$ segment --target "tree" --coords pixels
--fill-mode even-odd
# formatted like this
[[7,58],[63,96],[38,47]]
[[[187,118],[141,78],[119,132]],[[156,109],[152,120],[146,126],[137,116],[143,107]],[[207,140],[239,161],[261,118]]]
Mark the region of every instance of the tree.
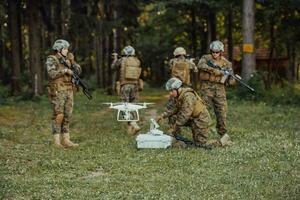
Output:
[[42,94],[43,90],[42,79],[42,73],[41,67],[43,66],[41,62],[41,25],[39,9],[39,3],[34,0],[28,0],[28,8],[29,14],[28,18],[29,22],[29,42],[30,60],[31,82],[33,94],[36,96]]
[[251,78],[251,74],[254,72],[256,63],[255,57],[254,44],[254,33],[255,17],[254,0],[243,0],[243,22],[242,26],[243,36],[243,50],[242,71],[242,76],[245,80],[249,80]]
[[18,94],[21,90],[20,82],[21,74],[21,46],[20,48],[21,41],[20,26],[21,28],[20,19],[20,12],[17,11],[20,10],[20,0],[11,0],[9,1],[8,2],[8,10],[10,35],[11,43],[11,47],[12,55],[11,53],[12,59],[11,57],[12,63],[12,69],[11,84],[12,94],[14,95]]

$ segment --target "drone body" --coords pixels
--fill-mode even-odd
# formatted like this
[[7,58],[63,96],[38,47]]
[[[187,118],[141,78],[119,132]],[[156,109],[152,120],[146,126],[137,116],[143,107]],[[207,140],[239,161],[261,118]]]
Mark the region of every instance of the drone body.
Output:
[[117,117],[117,121],[124,121],[128,122],[139,121],[139,114],[138,110],[147,108],[147,105],[154,104],[152,103],[133,103],[125,102],[121,102],[119,103],[104,103],[102,104],[110,105],[109,108],[118,110]]

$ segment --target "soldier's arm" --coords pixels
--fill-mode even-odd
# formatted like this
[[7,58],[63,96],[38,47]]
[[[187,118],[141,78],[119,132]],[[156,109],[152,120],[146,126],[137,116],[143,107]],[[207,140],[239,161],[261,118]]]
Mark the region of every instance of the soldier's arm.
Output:
[[73,65],[75,69],[78,74],[81,74],[82,72],[81,66],[75,61],[75,57],[74,56],[70,51],[67,56],[68,60],[70,60],[71,64]]
[[120,69],[121,63],[121,59],[117,59],[116,61],[115,59],[111,65],[112,71],[116,71]]
[[169,117],[177,113],[177,111],[175,99],[174,97],[170,97],[168,103],[167,103],[165,111],[160,115],[164,118],[165,118]]
[[193,58],[189,60],[189,66],[190,70],[193,70],[194,72],[198,72],[198,69],[195,63],[194,62],[194,58]]
[[51,79],[55,79],[60,77],[64,75],[67,72],[64,70],[58,70],[57,67],[58,63],[56,62],[54,58],[48,57],[46,62],[46,66],[48,75]]
[[211,67],[208,65],[207,64],[208,60],[203,56],[202,56],[197,65],[197,68],[203,71],[205,71],[209,73],[220,74],[220,71]]
[[173,70],[172,69],[174,63],[174,59],[171,59],[168,64],[168,71],[169,73]]
[[178,110],[176,122],[176,126],[182,126],[190,119],[193,112],[195,101],[196,103],[196,99],[195,95],[189,92],[188,92],[184,94],[182,101],[183,102],[180,109]]
[[[226,85],[232,86],[236,85],[236,80],[230,76],[229,77],[226,81]],[[225,59],[225,63],[226,63],[224,67],[225,68],[231,71],[233,72],[231,73],[235,73],[233,71],[232,64],[231,62]]]

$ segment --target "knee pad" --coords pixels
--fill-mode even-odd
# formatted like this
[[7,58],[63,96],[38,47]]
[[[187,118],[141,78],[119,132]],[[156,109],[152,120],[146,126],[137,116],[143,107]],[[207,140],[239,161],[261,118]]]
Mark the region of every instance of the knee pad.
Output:
[[61,114],[57,114],[55,120],[57,124],[62,124],[62,123],[64,116],[62,113]]

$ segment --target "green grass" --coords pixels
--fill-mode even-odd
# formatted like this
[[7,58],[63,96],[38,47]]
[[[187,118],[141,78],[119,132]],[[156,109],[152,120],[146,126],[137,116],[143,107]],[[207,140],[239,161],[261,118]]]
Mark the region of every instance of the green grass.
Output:
[[[136,150],[135,137],[126,133],[126,123],[116,123],[116,112],[100,104],[104,102],[117,101],[117,97],[105,96],[99,91],[94,94],[94,99],[90,102],[81,94],[76,94],[74,111],[71,126],[71,137],[81,145],[77,149],[61,150],[53,148],[50,125],[51,109],[46,97],[38,102],[25,101],[21,102],[6,101],[0,108],[0,171],[1,175],[0,184],[0,199],[299,199],[300,193],[299,133],[300,135],[299,120],[300,107],[270,106],[264,103],[230,100],[229,105],[228,119],[229,133],[236,144],[228,148],[216,148],[211,151],[190,147],[186,149],[175,148],[166,150],[160,149]],[[156,106],[151,107],[161,111],[166,98],[161,96],[166,94],[160,90],[148,89],[141,101],[156,102]],[[141,122],[145,133],[149,127],[148,121]],[[147,118],[148,111],[141,111],[143,120]],[[211,138],[217,138],[217,135],[211,132]]]

